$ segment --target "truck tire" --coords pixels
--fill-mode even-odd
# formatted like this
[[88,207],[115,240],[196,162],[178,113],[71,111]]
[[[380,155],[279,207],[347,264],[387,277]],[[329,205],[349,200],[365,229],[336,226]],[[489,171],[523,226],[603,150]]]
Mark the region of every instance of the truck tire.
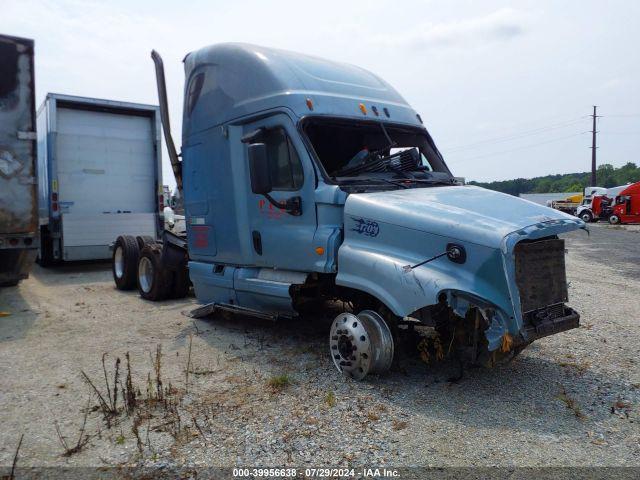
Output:
[[621,222],[619,215],[613,214],[609,216],[609,223],[613,225],[620,224]]
[[587,210],[584,211],[580,213],[580,217],[585,223],[589,223],[593,221],[593,216],[591,212]]
[[155,239],[152,237],[148,235],[140,235],[135,237],[139,248],[141,250],[147,245],[157,243]]
[[171,289],[172,279],[172,272],[162,266],[161,257],[161,246],[157,244],[152,244],[144,247],[140,253],[138,265],[137,281],[139,294],[144,299],[152,301],[160,301],[167,298]]
[[115,284],[119,290],[130,290],[136,287],[137,273],[138,259],[140,254],[140,250],[135,238],[129,235],[124,235],[118,237],[114,245],[112,260],[112,271]]

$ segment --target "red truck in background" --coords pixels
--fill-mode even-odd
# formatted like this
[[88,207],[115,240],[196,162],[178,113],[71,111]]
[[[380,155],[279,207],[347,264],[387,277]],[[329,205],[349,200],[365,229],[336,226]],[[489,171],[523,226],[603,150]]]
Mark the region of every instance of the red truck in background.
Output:
[[612,211],[611,206],[613,202],[613,199],[602,193],[594,193],[589,196],[584,197],[582,203],[577,207],[576,216],[577,216],[587,223],[592,222],[596,222],[599,220],[607,220]]
[[619,193],[615,198],[615,202],[612,205],[609,217],[609,222],[612,224],[640,223],[640,182],[633,183]]

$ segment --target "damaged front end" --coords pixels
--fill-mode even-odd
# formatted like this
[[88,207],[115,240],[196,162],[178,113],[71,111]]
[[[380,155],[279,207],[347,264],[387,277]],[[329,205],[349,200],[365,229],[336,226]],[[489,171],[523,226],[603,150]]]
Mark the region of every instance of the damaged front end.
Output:
[[[548,222],[519,230],[505,237],[501,248],[504,272],[508,287],[511,309],[501,308],[481,297],[458,290],[447,290],[440,294],[440,312],[445,312],[446,320],[441,317],[433,322],[439,334],[447,336],[456,347],[457,353],[462,353],[471,363],[492,366],[502,360],[511,358],[537,339],[579,327],[580,315],[568,305],[568,288],[565,263],[565,241],[556,235],[575,228],[572,222]],[[425,313],[415,312],[421,317]]]

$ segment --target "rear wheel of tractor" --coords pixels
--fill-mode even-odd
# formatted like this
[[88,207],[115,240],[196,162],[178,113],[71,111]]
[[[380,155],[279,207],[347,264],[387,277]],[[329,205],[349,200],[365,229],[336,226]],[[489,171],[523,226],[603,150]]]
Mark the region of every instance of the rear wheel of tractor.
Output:
[[613,225],[620,224],[621,222],[619,215],[613,214],[609,217],[609,223]]
[[162,266],[161,259],[161,247],[156,244],[145,246],[141,252],[138,264],[138,272],[137,276],[138,284],[138,290],[141,297],[147,300],[158,301],[166,299],[169,293],[171,286],[171,272]]
[[593,221],[593,216],[591,212],[589,211],[585,211],[580,214],[580,218],[586,223],[589,223]]
[[389,370],[392,364],[394,356],[394,341],[389,327],[381,315],[372,310],[364,310],[356,315],[349,313],[342,313],[335,318],[330,331],[330,353],[337,369],[347,376],[359,380],[363,379],[368,373],[383,373]]
[[153,244],[157,243],[155,239],[152,237],[148,235],[140,235],[135,237],[139,248],[141,250],[147,245]]
[[129,290],[135,288],[136,284],[137,270],[138,261],[140,250],[135,238],[129,235],[124,235],[118,237],[115,243],[112,258],[112,271],[115,284],[118,289],[123,290]]

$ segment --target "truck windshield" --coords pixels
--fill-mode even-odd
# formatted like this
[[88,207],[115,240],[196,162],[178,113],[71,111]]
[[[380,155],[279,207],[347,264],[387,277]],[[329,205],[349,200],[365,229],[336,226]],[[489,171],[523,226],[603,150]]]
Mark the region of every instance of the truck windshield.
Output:
[[338,184],[351,185],[364,182],[404,188],[437,184],[446,184],[451,185],[455,180],[426,130],[413,127],[396,125],[373,121],[362,121],[338,119],[322,119],[312,118],[305,121],[303,128],[327,174]]

